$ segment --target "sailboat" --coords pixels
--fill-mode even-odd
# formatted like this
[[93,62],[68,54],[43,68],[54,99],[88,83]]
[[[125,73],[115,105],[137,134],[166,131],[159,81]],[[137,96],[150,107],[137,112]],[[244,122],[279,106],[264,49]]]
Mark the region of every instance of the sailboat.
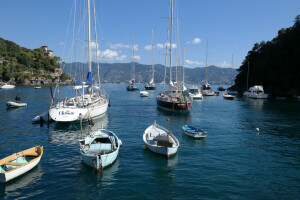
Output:
[[202,85],[202,95],[205,96],[214,96],[215,94],[213,90],[211,88],[208,82],[207,77],[207,70],[208,66],[207,65],[208,49],[208,41],[207,39],[207,43],[206,56],[206,80]]
[[[170,78],[168,86],[169,90],[164,92],[160,92],[158,96],[157,97],[157,106],[161,108],[164,108],[174,110],[183,111],[187,111],[189,110],[188,99],[183,95],[183,91],[179,89],[177,85],[172,82],[172,39],[173,19],[173,0],[170,1],[171,5],[169,8],[169,12],[170,28],[170,43],[169,47],[170,53],[170,74],[169,76]],[[167,56],[168,45],[166,45],[166,56],[164,57],[168,57]],[[169,31],[168,29],[167,44],[168,44],[168,41]],[[165,68],[166,66],[166,59],[165,61]],[[166,79],[166,74],[165,72],[165,78],[163,79]]]
[[130,85],[126,86],[127,91],[135,91],[140,89],[135,85],[135,66],[134,51],[135,48],[134,41],[133,39],[133,55],[132,70],[132,80],[130,81]]
[[[105,114],[108,108],[109,100],[106,95],[101,93],[100,90],[96,91],[94,90],[92,76],[92,70],[91,55],[92,57],[91,48],[91,34],[90,11],[90,1],[88,0],[87,10],[88,16],[87,24],[88,26],[88,72],[86,80],[82,82],[76,81],[74,88],[76,96],[71,98],[66,97],[63,101],[59,102],[56,104],[52,103],[49,109],[49,114],[52,119],[57,122],[71,122],[91,119],[94,118],[99,117]],[[98,62],[98,53],[97,34],[95,30],[95,38],[97,60]],[[95,29],[96,29],[95,7],[94,5],[94,17]],[[81,95],[79,94],[81,91]]]
[[148,90],[155,90],[156,87],[154,81],[154,52],[153,37],[153,29],[152,31],[152,78],[149,84],[145,85],[145,89]]
[[[234,88],[230,87],[231,88],[227,89],[227,93],[230,95],[238,95],[238,93]],[[234,56],[232,54],[232,71],[233,69],[233,60]]]

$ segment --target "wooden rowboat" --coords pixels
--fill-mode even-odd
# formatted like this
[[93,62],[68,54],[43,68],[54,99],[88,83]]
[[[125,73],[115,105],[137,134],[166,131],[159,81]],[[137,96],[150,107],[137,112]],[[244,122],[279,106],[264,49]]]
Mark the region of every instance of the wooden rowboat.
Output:
[[8,181],[13,179],[27,172],[36,166],[39,162],[43,154],[43,146],[38,146],[16,153],[15,153],[1,160],[0,161],[0,183],[8,182]]

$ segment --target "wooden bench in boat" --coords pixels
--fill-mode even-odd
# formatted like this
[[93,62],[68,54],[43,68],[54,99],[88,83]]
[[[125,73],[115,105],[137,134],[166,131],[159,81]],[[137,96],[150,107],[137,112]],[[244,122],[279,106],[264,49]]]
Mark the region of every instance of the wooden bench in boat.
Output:
[[28,164],[26,163],[19,163],[11,162],[7,162],[3,164],[5,165],[9,165],[22,166]]

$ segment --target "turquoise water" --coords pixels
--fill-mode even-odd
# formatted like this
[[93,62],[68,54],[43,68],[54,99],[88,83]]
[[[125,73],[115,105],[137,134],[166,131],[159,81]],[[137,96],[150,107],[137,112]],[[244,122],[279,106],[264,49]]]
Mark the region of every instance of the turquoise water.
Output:
[[[31,124],[31,119],[45,110],[49,104],[50,94],[49,86],[36,90],[30,87],[18,87],[12,90],[0,90],[0,159],[17,152],[38,145],[44,145],[44,154],[38,166],[28,173],[7,183],[0,185],[0,199],[133,199],[300,199],[300,102],[292,101],[249,100],[239,99],[232,101],[224,100],[222,96],[212,97],[206,97],[200,101],[194,101],[190,114],[184,115],[176,114],[157,109],[156,104],[156,95],[164,86],[158,85],[157,91],[149,91],[149,98],[141,98],[138,92],[126,92],[126,85],[112,84],[106,84],[105,88],[111,100],[111,106],[105,116],[95,121],[94,129],[105,127],[117,134],[123,143],[119,156],[114,165],[104,170],[101,176],[96,174],[93,170],[82,163],[77,141],[80,137],[80,124],[53,124],[43,126]],[[180,142],[180,146],[176,155],[168,160],[143,149],[143,142],[142,137],[143,131],[155,121],[159,124],[173,132]],[[208,132],[207,138],[203,140],[195,140],[182,134],[181,127],[186,124],[194,125]],[[20,96],[22,101],[28,103],[28,107],[12,109],[6,109],[6,101],[13,100],[16,95]],[[69,95],[68,87],[60,87],[60,94]],[[86,123],[83,128],[86,133],[88,127]],[[144,85],[137,85],[142,89]],[[257,133],[256,128],[261,129]]]

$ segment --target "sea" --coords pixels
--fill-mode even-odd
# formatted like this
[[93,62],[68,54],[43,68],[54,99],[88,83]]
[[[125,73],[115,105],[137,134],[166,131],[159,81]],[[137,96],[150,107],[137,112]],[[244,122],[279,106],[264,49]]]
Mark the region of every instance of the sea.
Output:
[[[110,100],[110,106],[106,114],[100,118],[94,120],[93,130],[104,128],[111,130],[121,139],[123,144],[116,162],[101,173],[97,172],[83,163],[79,151],[78,141],[81,137],[81,128],[79,123],[62,124],[58,123],[44,124],[32,124],[32,119],[46,110],[50,103],[51,95],[49,86],[38,89],[31,87],[19,87],[9,90],[0,90],[0,159],[20,151],[39,145],[44,146],[44,154],[39,164],[29,172],[9,182],[0,184],[0,199],[147,199],[283,199],[290,199],[294,200],[300,198],[300,101],[259,100],[238,98],[232,101],[223,99],[221,91],[221,96],[206,97],[202,100],[193,101],[189,113],[171,112],[157,108],[156,97],[159,92],[164,90],[164,85],[157,85],[156,91],[149,91],[149,97],[140,97],[139,92],[127,92],[125,84],[102,84]],[[155,154],[144,148],[143,133],[154,121],[172,132],[179,140],[180,146],[176,155],[168,159]],[[188,124],[207,131],[207,137],[203,139],[194,139],[187,136],[182,132],[182,126]],[[29,105],[26,107],[11,109],[6,108],[6,102],[13,100],[17,95]],[[73,95],[72,86],[62,86],[57,88],[55,98],[61,98]],[[82,127],[84,136],[88,133],[88,124],[84,123]],[[144,90],[143,84],[138,84],[139,90]]]

